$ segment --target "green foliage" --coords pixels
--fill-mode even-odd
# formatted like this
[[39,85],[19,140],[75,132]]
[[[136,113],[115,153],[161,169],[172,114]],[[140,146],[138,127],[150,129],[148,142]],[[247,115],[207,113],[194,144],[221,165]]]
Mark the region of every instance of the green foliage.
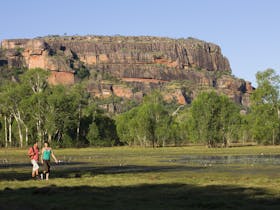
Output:
[[201,143],[199,139],[198,141],[196,137],[195,139],[194,124],[193,119],[191,115],[191,112],[190,107],[184,107],[184,109],[180,111],[179,112],[176,116],[173,116],[173,118],[172,123],[170,128],[172,133],[172,139],[174,140],[174,144],[178,146],[190,143]]
[[17,53],[21,54],[24,50],[24,48],[17,47],[16,49],[15,49]]
[[89,69],[87,69],[87,68],[83,66],[81,67],[80,68],[76,70],[76,74],[79,79],[81,79],[88,78],[90,75]]
[[134,128],[133,126],[135,122],[134,117],[137,112],[137,108],[134,108],[124,113],[117,116],[116,119],[116,127],[117,133],[121,141],[121,142],[126,143],[130,145],[136,144],[135,140],[136,140],[134,133]]
[[[97,138],[93,134],[93,129],[92,124],[96,123],[100,134],[100,140],[105,141],[107,145],[113,145],[118,139],[115,131],[113,132],[114,123],[111,119],[100,114],[96,118],[96,108],[89,111],[91,107],[95,107],[94,104],[85,88],[82,84],[75,85],[70,87],[60,86],[49,86],[47,80],[49,73],[41,69],[31,69],[20,76],[18,82],[5,82],[0,87],[0,102],[1,120],[5,126],[1,130],[3,138],[3,144],[6,146],[18,146],[22,147],[36,140],[40,142],[47,140],[52,141],[53,145],[62,147],[85,146],[93,142]],[[12,130],[8,130],[9,125],[11,125]],[[93,137],[93,139],[87,139],[87,137]]]
[[119,82],[119,79],[116,77],[115,77],[111,74],[107,72],[103,72],[102,75],[102,79],[105,80],[111,81],[114,82]]
[[93,123],[89,125],[89,131],[87,135],[87,139],[89,139],[90,145],[95,146],[97,145],[95,144],[99,145],[97,144],[100,137],[99,135],[99,131],[97,126],[95,122],[93,122]]
[[251,96],[251,101],[252,105],[250,111],[250,120],[252,136],[256,140],[260,143],[269,144],[276,144],[280,143],[280,107],[279,103],[280,97],[279,93],[280,83],[280,76],[276,74],[276,72],[272,69],[268,69],[265,71],[256,73],[256,76],[258,87]]
[[228,144],[234,128],[232,127],[238,123],[239,117],[239,111],[235,104],[229,100],[226,96],[220,96],[214,92],[204,92],[199,95],[193,102],[191,110],[191,114],[195,137],[197,141],[201,141],[208,144],[210,147],[216,146],[217,143],[222,143],[226,146]]
[[119,136],[121,140],[130,145],[153,146],[165,146],[169,139],[169,127],[171,119],[166,109],[163,104],[163,100],[159,93],[154,93],[144,98],[144,102],[139,106],[127,112],[120,115],[116,118],[117,131]]
[[6,66],[0,66],[0,84],[2,84],[2,86],[5,82],[13,80],[19,80],[19,76],[25,72],[26,70],[27,69],[15,68],[9,68]]
[[[49,86],[47,81],[49,73],[42,69],[37,69],[14,71],[16,78],[12,83],[9,79],[10,75],[2,79],[0,85],[0,124],[1,146],[26,146],[36,140],[40,142],[47,140],[51,141],[53,145],[61,147],[110,146],[122,144],[159,147],[168,145],[203,144],[213,147],[222,145],[227,146],[234,142],[256,141],[262,144],[280,144],[280,109],[279,98],[280,76],[272,69],[256,73],[258,88],[251,94],[251,106],[246,110],[247,114],[240,114],[240,107],[233,103],[227,96],[219,95],[215,92],[201,92],[190,105],[179,106],[175,103],[168,103],[163,100],[162,93],[154,92],[144,97],[142,103],[133,100],[127,101],[115,96],[99,100],[93,98],[86,90],[86,86],[82,83],[71,86]],[[97,108],[111,104],[123,113],[113,117]],[[191,86],[184,84],[182,91],[190,96],[192,90]],[[121,108],[115,105],[121,103]]]
[[95,141],[94,145],[97,146],[111,146],[116,145],[119,143],[119,139],[117,133],[115,122],[114,120],[109,117],[102,115],[98,114],[100,115],[96,115],[96,117],[94,121],[96,124],[98,128],[99,139],[98,140],[100,141]]

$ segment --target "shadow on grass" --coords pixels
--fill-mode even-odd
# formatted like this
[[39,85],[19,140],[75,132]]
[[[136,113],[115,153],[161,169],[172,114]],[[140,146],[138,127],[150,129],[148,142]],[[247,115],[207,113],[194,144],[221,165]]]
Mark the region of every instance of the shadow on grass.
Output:
[[181,166],[152,166],[130,165],[126,165],[124,166],[104,166],[92,167],[88,167],[68,168],[56,171],[55,177],[60,178],[71,178],[75,177],[92,176],[104,174],[110,174],[139,173],[161,172],[178,171],[195,171],[200,170],[205,168],[203,167]]
[[[30,163],[7,163],[3,164],[0,164],[0,169],[8,169],[6,168],[10,169],[8,168],[14,169],[28,167],[32,168],[32,164]],[[70,165],[86,164],[83,162],[72,162],[68,163],[64,163],[63,165],[69,165],[72,166]],[[41,165],[40,163],[39,165]]]
[[267,210],[280,209],[280,198],[271,196],[264,189],[254,188],[246,188],[230,186],[200,186],[180,184],[161,184],[157,185],[145,185],[114,187],[91,187],[87,186],[71,187],[58,187],[54,185],[48,187],[38,188],[23,188],[14,190],[7,188],[0,192],[0,210],[17,209],[21,210],[30,209],[119,209],[173,209],[227,209],[240,209],[249,210],[254,209]]
[[[191,171],[203,169],[205,168],[201,167],[177,166],[141,166],[137,165],[115,166],[94,166],[86,165],[86,163],[75,163],[77,164],[72,164],[53,166],[51,168],[51,178],[77,178],[85,176],[93,176],[103,174],[113,174],[136,173],[142,173],[157,172],[180,171]],[[17,169],[12,171],[4,171],[0,173],[0,181],[7,181],[18,180],[22,181],[29,180],[31,175],[31,171],[30,172],[24,172]]]

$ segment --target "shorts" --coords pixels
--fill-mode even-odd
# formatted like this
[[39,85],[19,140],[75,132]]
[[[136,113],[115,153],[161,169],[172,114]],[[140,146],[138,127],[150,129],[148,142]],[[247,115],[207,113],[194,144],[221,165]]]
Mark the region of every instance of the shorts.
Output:
[[32,170],[33,172],[39,169],[39,166],[36,160],[32,159],[31,162],[31,163],[33,166]]
[[43,171],[45,171],[47,173],[51,172],[50,171],[50,160],[43,160]]

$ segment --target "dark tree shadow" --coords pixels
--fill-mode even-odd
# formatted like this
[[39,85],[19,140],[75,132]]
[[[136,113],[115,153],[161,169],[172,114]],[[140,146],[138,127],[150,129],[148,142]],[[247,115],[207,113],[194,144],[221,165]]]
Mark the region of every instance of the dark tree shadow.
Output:
[[0,192],[0,209],[4,210],[19,209],[17,210],[34,209],[111,209],[115,209],[119,210],[126,209],[130,210],[137,209],[169,209],[173,210],[180,209],[192,209],[196,210],[201,209],[235,209],[249,210],[253,209],[266,210],[280,209],[280,201],[279,197],[272,197],[268,192],[263,189],[255,188],[248,188],[229,186],[200,186],[180,184],[160,184],[158,185],[144,185],[117,187],[92,187],[88,186],[70,187],[62,187],[52,186],[40,188],[23,188],[15,190],[7,188]]
[[56,171],[54,176],[57,177],[62,178],[66,178],[81,177],[85,175],[87,176],[91,176],[107,174],[111,174],[138,173],[162,172],[177,171],[193,171],[202,170],[206,168],[204,167],[180,166],[151,166],[131,165],[127,165],[123,166],[85,166],[74,168],[63,168],[59,170]]

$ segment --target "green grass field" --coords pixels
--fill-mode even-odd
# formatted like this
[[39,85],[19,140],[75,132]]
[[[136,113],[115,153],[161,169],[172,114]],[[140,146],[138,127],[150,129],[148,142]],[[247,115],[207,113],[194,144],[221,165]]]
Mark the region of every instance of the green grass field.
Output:
[[29,209],[139,209],[242,209],[248,210],[253,209],[265,210],[270,209],[280,209],[280,166],[272,161],[266,163],[250,162],[241,163],[237,162],[221,164],[204,161],[185,161],[184,157],[205,157],[210,160],[214,157],[227,155],[240,156],[255,155],[269,157],[273,155],[280,158],[280,147],[261,147],[255,146],[249,147],[208,149],[200,146],[193,147],[147,148],[132,148],[126,147],[104,148],[68,149],[58,149],[54,151],[58,159],[63,162],[58,165],[53,164],[51,176],[49,181],[43,180],[36,181],[30,179],[31,173],[31,166],[25,150],[11,149],[0,149],[0,209],[18,209],[22,210]]

